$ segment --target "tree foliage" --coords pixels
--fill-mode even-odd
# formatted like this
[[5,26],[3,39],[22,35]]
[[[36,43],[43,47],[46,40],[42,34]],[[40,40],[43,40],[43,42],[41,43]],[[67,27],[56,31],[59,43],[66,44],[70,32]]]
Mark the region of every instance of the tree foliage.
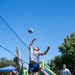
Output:
[[8,58],[0,58],[0,69],[2,67],[11,66],[9,65],[15,66],[14,62],[11,60],[6,59]]
[[61,52],[61,55],[60,56],[56,56],[53,60],[51,60],[50,66],[51,66],[53,71],[56,73],[58,74],[56,75],[60,75],[60,71],[62,67],[62,64],[66,64],[67,66],[67,68],[69,68],[72,74],[75,70],[75,33],[70,34],[72,35],[66,37],[65,39],[64,37],[64,43],[63,41],[62,45],[58,46],[59,52]]
[[56,56],[55,58],[51,60],[49,66],[50,66],[52,71],[58,75],[60,75],[61,65],[61,56]]
[[68,37],[64,39],[64,43],[60,46],[58,47],[60,52],[61,52],[62,55],[60,56],[64,57],[62,59],[62,63],[65,63],[72,73],[73,71],[74,73],[75,67],[75,33],[73,33],[69,36],[66,36]]
[[[2,57],[4,58],[0,58],[0,68],[6,67],[7,66],[11,66],[9,65],[14,66],[15,66],[14,62],[11,60],[7,60],[9,59]],[[5,75],[9,75],[9,73],[4,73],[6,72],[2,73]],[[0,72],[0,74],[1,74],[1,73]]]

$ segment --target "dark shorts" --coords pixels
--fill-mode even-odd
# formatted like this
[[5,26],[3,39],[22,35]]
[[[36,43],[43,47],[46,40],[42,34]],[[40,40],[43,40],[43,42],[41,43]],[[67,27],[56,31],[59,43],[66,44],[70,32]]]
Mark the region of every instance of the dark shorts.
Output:
[[41,70],[41,68],[38,63],[30,63],[29,66],[29,72],[28,70],[29,73],[36,72],[40,70]]

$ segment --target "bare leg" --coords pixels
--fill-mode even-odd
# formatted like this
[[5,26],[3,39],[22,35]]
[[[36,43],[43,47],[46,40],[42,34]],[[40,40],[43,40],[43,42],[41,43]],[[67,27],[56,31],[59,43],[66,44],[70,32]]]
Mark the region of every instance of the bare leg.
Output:
[[38,71],[43,75],[46,75],[44,71],[42,70]]

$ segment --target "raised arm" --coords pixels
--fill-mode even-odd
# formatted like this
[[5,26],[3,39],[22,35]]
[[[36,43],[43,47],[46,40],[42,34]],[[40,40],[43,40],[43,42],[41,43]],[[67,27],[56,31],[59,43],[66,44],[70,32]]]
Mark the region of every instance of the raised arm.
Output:
[[45,52],[41,52],[40,55],[44,55],[47,54],[50,49],[50,46],[48,46],[46,51]]
[[38,39],[35,38],[30,42],[29,47],[29,51],[31,49],[34,41]]
[[19,49],[16,47],[17,57],[20,58],[21,56]]

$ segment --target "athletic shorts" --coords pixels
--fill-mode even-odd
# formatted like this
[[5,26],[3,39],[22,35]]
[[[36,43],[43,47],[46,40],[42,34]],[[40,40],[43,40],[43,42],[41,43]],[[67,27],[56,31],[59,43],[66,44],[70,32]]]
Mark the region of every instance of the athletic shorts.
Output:
[[31,63],[29,64],[29,68],[28,72],[31,73],[36,72],[40,70],[41,70],[41,68],[38,63]]

